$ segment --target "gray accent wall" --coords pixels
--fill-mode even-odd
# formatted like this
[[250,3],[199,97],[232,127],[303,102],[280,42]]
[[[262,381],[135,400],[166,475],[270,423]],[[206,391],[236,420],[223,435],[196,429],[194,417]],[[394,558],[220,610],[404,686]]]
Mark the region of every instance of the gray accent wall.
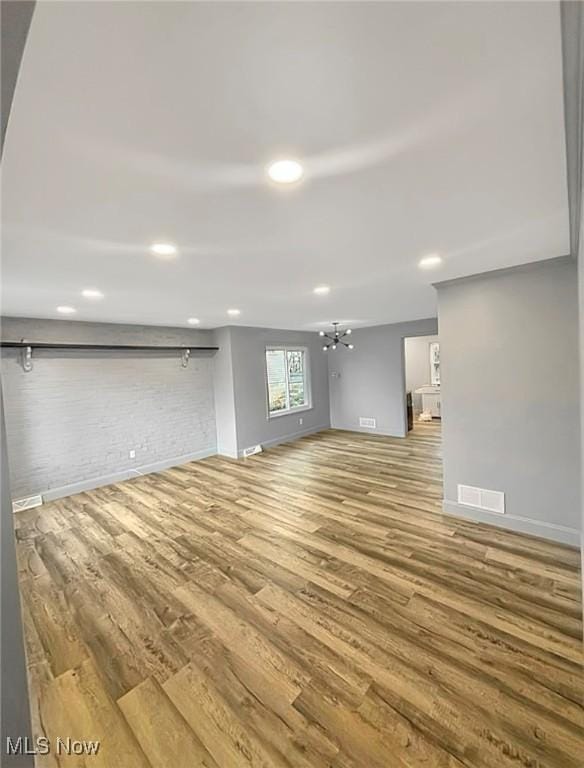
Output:
[[570,230],[571,254],[576,257],[582,244],[581,237],[582,224],[581,219],[584,202],[584,82],[584,4],[579,0],[561,0],[560,7],[562,42],[563,74],[565,121],[568,193]]
[[[580,366],[580,415],[581,421],[580,442],[581,458],[580,456],[581,490],[581,566],[582,585],[584,594],[584,196],[583,194],[580,218],[580,228],[579,245],[577,257],[579,308],[579,332]],[[582,101],[584,104],[584,94],[582,94]],[[584,602],[583,604],[583,619],[584,617]],[[584,180],[584,167],[582,177]],[[581,18],[584,19],[584,11]],[[583,63],[584,61],[584,50],[583,52]],[[582,160],[584,166],[584,158]]]
[[[49,499],[202,457],[216,452],[216,433],[212,353],[193,353],[187,367],[181,367],[180,353],[175,351],[66,351],[34,350],[32,372],[25,373],[20,365],[19,351],[4,349],[2,357],[2,375],[6,408],[7,438],[10,458],[12,498],[39,493]],[[117,344],[172,344],[213,345],[212,334],[207,331],[91,323],[3,318],[2,339],[16,340]],[[130,458],[130,450],[135,450],[135,458]]]
[[572,0],[560,2],[561,18],[564,92],[568,184],[570,215],[571,252],[578,265],[580,344],[580,393],[581,415],[581,480],[582,580],[584,588],[584,3]]
[[14,539],[13,519],[10,494],[8,457],[5,436],[5,423],[1,379],[0,382],[0,399],[1,505],[2,512],[0,522],[1,550],[1,569],[0,576],[1,598],[1,635],[0,644],[1,666],[1,693],[0,764],[14,766],[33,766],[33,758],[25,755],[10,756],[5,753],[7,736],[14,741],[20,736],[31,738],[31,728],[24,647]]
[[[240,456],[245,448],[258,444],[265,447],[297,438],[330,427],[327,361],[322,351],[320,337],[315,333],[250,327],[232,326],[216,331],[215,339],[222,347],[228,343],[231,350],[231,369],[233,396],[229,392],[223,379],[219,399],[216,384],[216,401],[223,404],[225,408],[218,408],[218,443],[227,455],[234,455],[233,444],[234,440],[237,447],[236,455]],[[279,344],[304,346],[309,350],[309,370],[312,404],[310,409],[298,413],[268,417],[265,351],[267,346]]]
[[[217,353],[193,353],[186,369],[181,366],[179,351],[98,351],[34,350],[32,372],[23,372],[19,350],[4,349],[1,364],[7,410],[7,437],[12,469],[12,498],[19,498],[38,493],[48,500],[217,453],[238,458],[246,447],[260,443],[265,447],[330,427],[330,418],[327,362],[317,333],[243,327],[224,327],[213,331],[6,317],[2,323],[2,339],[81,343],[219,346]],[[265,361],[266,345],[298,344],[308,348],[312,407],[299,413],[268,418]]]
[[[366,432],[401,437],[406,434],[404,341],[404,337],[434,335],[437,331],[437,318],[358,329],[353,331],[352,340],[356,349],[338,348],[327,353],[329,370],[331,414],[331,424],[333,428]],[[376,429],[360,428],[359,421],[360,417],[376,418]]]
[[2,0],[0,7],[1,28],[2,32],[0,49],[1,61],[1,104],[0,108],[2,147],[3,148],[6,135],[11,107],[23,53],[36,2],[32,0]]
[[[578,305],[576,263],[568,257],[490,273],[437,285],[441,352],[441,380],[445,511],[496,525],[578,545],[580,525],[580,489]],[[483,512],[457,504],[457,483],[505,492],[506,515]]]
[[[31,728],[19,592],[18,586],[9,474],[1,373],[0,375],[0,442],[1,464],[0,490],[1,494],[0,525],[0,585],[1,589],[0,686],[0,765],[24,768],[32,768],[35,759],[29,755],[6,755],[7,738],[31,738]],[[35,4],[27,1],[11,2],[4,0],[0,6],[1,30],[1,150],[3,150],[14,91],[25,44]]]

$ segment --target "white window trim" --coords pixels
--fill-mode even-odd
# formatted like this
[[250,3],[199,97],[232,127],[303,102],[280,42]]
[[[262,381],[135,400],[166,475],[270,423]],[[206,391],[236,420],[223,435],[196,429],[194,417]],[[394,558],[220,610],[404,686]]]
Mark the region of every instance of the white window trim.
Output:
[[[266,402],[267,416],[268,420],[302,412],[313,409],[312,398],[311,374],[309,348],[303,345],[293,344],[270,344],[265,346],[264,355],[264,376],[266,396]],[[299,350],[304,352],[306,394],[307,400],[306,404],[271,413],[269,407],[269,392],[267,366],[266,352],[270,350],[283,350],[286,352],[290,350]],[[286,364],[286,377],[288,380],[288,367]],[[288,381],[287,383],[287,399],[289,397]]]

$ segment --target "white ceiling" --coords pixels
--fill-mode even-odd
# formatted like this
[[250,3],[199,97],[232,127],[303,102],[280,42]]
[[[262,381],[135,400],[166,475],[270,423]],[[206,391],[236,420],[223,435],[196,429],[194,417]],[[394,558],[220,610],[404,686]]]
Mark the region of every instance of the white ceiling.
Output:
[[[74,319],[179,325],[196,315],[207,328],[234,322],[225,315],[227,307],[240,307],[239,324],[312,329],[336,320],[368,325],[435,315],[434,281],[562,255],[569,252],[559,13],[556,3],[76,3],[37,4],[16,90],[3,159],[3,314],[55,318],[57,304],[71,304],[79,309]],[[280,157],[296,157],[305,164],[306,179],[292,190],[266,183],[265,164]],[[176,242],[180,255],[170,262],[155,258],[147,248],[154,241]],[[444,265],[431,271],[420,271],[416,262],[428,252],[441,252]],[[96,286],[107,295],[98,303],[81,298],[80,290]],[[314,296],[314,286],[330,284],[330,296]]]

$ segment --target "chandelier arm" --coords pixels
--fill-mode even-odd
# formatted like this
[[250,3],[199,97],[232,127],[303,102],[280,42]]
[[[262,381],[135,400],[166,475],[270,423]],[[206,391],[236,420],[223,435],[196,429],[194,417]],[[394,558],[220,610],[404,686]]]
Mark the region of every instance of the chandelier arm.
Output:
[[348,336],[347,330],[343,331],[338,329],[339,323],[333,323],[334,330],[333,333],[321,332],[321,338],[324,343],[323,350],[327,351],[331,349],[336,349],[339,344],[349,349],[353,349],[355,347],[344,339]]

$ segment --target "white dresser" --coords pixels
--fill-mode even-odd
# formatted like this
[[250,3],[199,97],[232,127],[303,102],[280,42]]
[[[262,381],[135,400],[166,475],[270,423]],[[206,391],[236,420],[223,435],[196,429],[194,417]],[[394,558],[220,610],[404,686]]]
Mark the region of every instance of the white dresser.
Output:
[[416,389],[414,393],[422,395],[422,408],[424,412],[429,412],[433,418],[441,418],[441,396],[439,387],[429,385]]

